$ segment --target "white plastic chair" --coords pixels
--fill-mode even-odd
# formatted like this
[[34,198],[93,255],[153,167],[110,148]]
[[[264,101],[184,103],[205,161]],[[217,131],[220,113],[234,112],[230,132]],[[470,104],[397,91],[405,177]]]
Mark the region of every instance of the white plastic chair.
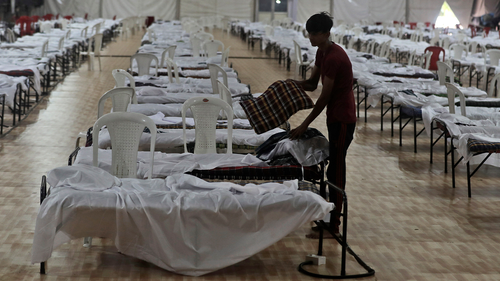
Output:
[[461,60],[464,53],[465,51],[465,56],[469,55],[468,54],[467,48],[465,45],[461,44],[452,44],[449,49],[453,51],[453,59],[457,60]]
[[[180,84],[179,72],[177,64],[171,59],[167,57],[168,58],[165,58],[166,67],[168,72],[169,81],[170,83],[174,83],[173,78],[175,75],[175,83]],[[172,73],[173,70],[173,75]]]
[[200,154],[217,153],[216,148],[216,126],[220,111],[223,110],[227,117],[227,154],[232,154],[232,138],[233,116],[233,111],[230,105],[226,102],[218,98],[194,97],[184,102],[182,109],[183,130],[184,152],[187,152],[186,129],[186,113],[189,108],[192,112],[195,124],[195,145],[194,154]]
[[192,53],[193,57],[199,57],[201,49],[202,41],[201,39],[194,36],[193,35],[190,39],[191,46],[193,54]]
[[147,31],[148,41],[152,42],[156,40],[157,38],[156,34],[154,30],[150,28],[148,28]]
[[450,43],[450,38],[448,37],[444,37],[444,38],[440,40],[440,42],[439,46],[446,50],[449,49]]
[[413,64],[414,66],[415,60],[416,50],[413,50],[410,54],[409,58],[408,59],[408,65],[412,66]]
[[380,46],[379,51],[379,57],[389,58],[390,52],[390,45],[392,40],[390,40],[385,42]]
[[352,49],[354,45],[354,43],[358,41],[358,37],[354,36],[352,36],[349,41],[347,47],[347,49]]
[[479,43],[475,41],[470,41],[468,44],[468,49],[470,54],[474,54],[477,53],[478,49]]
[[447,88],[447,93],[448,99],[449,111],[451,114],[455,114],[455,96],[458,95],[460,100],[461,115],[466,117],[466,106],[465,97],[463,93],[453,84],[449,83],[445,83],[445,84]]
[[221,59],[221,67],[228,67],[228,63],[230,47],[232,46],[230,46],[226,48],[222,54]]
[[[144,127],[148,128],[151,134],[150,151],[150,165],[148,173],[148,179],[152,178],[154,159],[154,153],[156,137],[156,126],[150,118],[142,114],[129,112],[113,112],[103,116],[96,121],[93,128],[93,166],[98,167],[98,150],[99,132],[102,127],[106,126],[110,135],[112,150],[112,165],[110,173],[119,178],[137,178],[137,158],[139,142],[143,133]],[[90,249],[92,242],[92,237],[85,237],[83,246]]]
[[220,72],[223,79],[223,81],[224,85],[228,87],[228,81],[227,74],[222,67],[219,66],[214,64],[208,64],[208,65],[210,76],[213,92],[213,94],[218,94],[219,92],[218,83],[217,83],[219,76]]
[[133,104],[137,104],[137,98],[135,92],[135,80],[132,75],[125,70],[121,69],[115,69],[111,72],[115,80],[116,87],[127,87],[126,81],[127,79],[129,80],[130,88],[134,89],[134,94],[132,98],[132,102]]
[[438,70],[437,71],[439,82],[440,85],[444,85],[448,82],[446,82],[446,77],[449,77],[450,84],[454,82],[454,73],[452,67],[447,64],[443,62],[439,61],[435,62],[437,63]]
[[41,49],[41,57],[43,58],[47,56],[48,48],[48,40],[44,42]]
[[177,46],[175,45],[173,45],[165,49],[162,53],[160,64],[160,67],[165,67],[164,62],[165,62],[165,58],[167,57],[173,60],[174,59],[175,51]]
[[158,76],[158,67],[159,63],[158,59],[155,55],[147,53],[137,53],[132,56],[130,60],[130,66],[132,70],[134,59],[137,63],[138,72],[138,76],[149,75],[150,75],[150,70],[151,64],[154,60],[156,69],[155,70],[155,76]]
[[80,37],[85,38],[87,38],[88,28],[88,26],[87,26],[81,30]]
[[6,30],[7,34],[6,33],[7,37],[7,39],[6,37],[8,43],[14,43],[16,41],[16,37],[14,33],[11,29],[7,28]]
[[194,33],[194,36],[198,38],[203,42],[210,40],[213,40],[214,38],[213,34],[201,31],[199,32]]
[[98,167],[98,150],[99,132],[102,127],[106,126],[110,134],[112,151],[112,162],[111,173],[117,177],[122,178],[137,178],[137,158],[139,143],[141,137],[143,133],[144,127],[148,128],[151,134],[150,149],[150,168],[148,172],[148,179],[152,178],[155,145],[157,128],[153,121],[148,117],[142,114],[130,112],[114,112],[102,116],[95,123],[93,129],[93,165]]
[[358,37],[363,33],[363,29],[360,27],[357,26],[355,27],[351,30],[354,34],[354,36]]
[[135,94],[135,90],[130,87],[118,87],[108,91],[99,99],[98,104],[98,112],[97,119],[104,115],[104,106],[106,101],[111,98],[112,102],[112,108],[113,112],[124,112],[128,111],[128,107],[132,99]]
[[[428,70],[430,66],[431,59],[433,52],[429,51],[427,52],[421,56],[420,63],[420,67]],[[424,64],[425,61],[425,66]]]
[[59,51],[63,51],[64,47],[64,43],[65,37],[60,37],[58,43],[58,49]]
[[208,40],[203,43],[202,46],[204,52],[208,58],[216,56],[219,49],[223,52],[225,48],[224,49],[224,45],[221,41],[217,40]]
[[491,97],[496,97],[498,96],[496,91],[495,88],[498,89],[500,89],[500,73],[497,73],[492,79],[489,85],[488,92],[488,96]]
[[300,45],[294,40],[293,39],[294,44],[295,60],[296,65],[295,74],[300,76],[305,79],[307,70],[310,66],[311,61],[305,62],[304,63],[303,59]]
[[[230,105],[232,109],[232,95],[230,91],[227,86],[223,84],[224,83],[218,80],[217,82],[218,84],[219,93],[220,99],[221,99]],[[225,113],[221,116],[224,118],[226,118]]]
[[94,35],[99,33],[100,31],[101,24],[100,23],[96,23],[98,24],[93,25],[91,29],[91,34],[93,34]]
[[490,60],[488,65],[499,66],[500,56],[500,50],[494,49],[490,49],[486,51],[486,55],[484,59],[485,59],[485,65],[487,57],[489,57]]
[[[79,58],[80,66],[81,64],[81,59],[82,55],[86,55],[89,57],[89,61],[88,70],[94,70],[94,58],[97,57],[98,59],[99,64],[99,68],[100,72],[102,69],[101,67],[100,52],[102,44],[103,34],[94,34],[89,40],[89,48],[87,52],[80,52]],[[95,43],[94,44],[94,50],[90,51],[92,44],[91,42]]]
[[50,33],[52,28],[52,24],[49,22],[43,22],[40,26],[40,32],[45,33]]

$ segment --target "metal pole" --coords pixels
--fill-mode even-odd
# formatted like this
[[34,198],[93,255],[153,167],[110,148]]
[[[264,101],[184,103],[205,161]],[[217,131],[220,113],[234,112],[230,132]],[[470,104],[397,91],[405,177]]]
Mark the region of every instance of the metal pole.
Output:
[[275,0],[270,0],[271,2],[271,21],[273,21],[275,16]]
[[175,20],[180,20],[181,12],[181,0],[177,0],[176,3],[176,7]]
[[410,12],[410,1],[408,0],[406,0],[405,18],[405,23],[408,23],[409,22]]

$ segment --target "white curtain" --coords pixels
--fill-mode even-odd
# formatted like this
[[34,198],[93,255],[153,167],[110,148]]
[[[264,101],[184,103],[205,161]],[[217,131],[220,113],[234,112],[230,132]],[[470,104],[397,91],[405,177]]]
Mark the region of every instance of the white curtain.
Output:
[[103,18],[113,18],[116,14],[117,18],[123,18],[131,16],[154,16],[155,19],[172,20],[175,18],[175,14],[176,2],[175,0],[143,0],[139,1],[135,0],[103,0]]
[[[216,0],[216,14],[219,16],[234,18],[245,20],[252,20],[252,18],[254,7],[254,0]],[[182,8],[181,13],[182,15]]]
[[203,16],[212,16],[216,15],[217,0],[206,0],[202,1],[196,0],[180,0],[181,4],[180,15],[181,18],[186,17],[193,17],[195,18]]
[[73,15],[73,13],[75,17],[84,17],[88,13],[88,18],[100,18],[99,12],[100,4],[100,0],[62,0],[62,5],[56,0],[44,0],[44,13],[46,14],[50,13],[54,15],[60,14],[62,16]]
[[310,16],[319,12],[325,11],[330,12],[330,0],[298,0],[297,7],[297,16],[296,21],[298,22],[305,23]]
[[[334,18],[337,20],[342,20],[348,23],[357,23],[362,20],[366,20],[373,22],[393,21],[395,20],[400,21],[405,19],[406,0],[351,0],[347,1],[343,0],[334,0]],[[306,2],[305,5],[307,5],[308,0],[301,0]]]
[[473,4],[473,1],[467,0],[447,0],[447,2],[452,10],[459,21],[463,28],[467,28],[471,18],[471,12]]

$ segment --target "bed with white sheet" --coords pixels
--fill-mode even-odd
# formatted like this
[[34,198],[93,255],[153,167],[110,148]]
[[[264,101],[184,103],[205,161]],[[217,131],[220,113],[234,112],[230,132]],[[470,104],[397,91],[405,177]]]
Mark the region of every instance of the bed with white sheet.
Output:
[[178,174],[162,179],[143,180],[139,179],[119,179],[98,168],[84,165],[79,165],[54,169],[48,173],[47,180],[50,186],[50,193],[43,201],[36,222],[32,252],[32,263],[46,262],[57,247],[74,239],[85,237],[100,237],[113,239],[118,252],[147,261],[172,272],[194,276],[206,274],[239,262],[255,254],[276,242],[307,222],[322,219],[335,207],[313,192],[298,190],[298,180],[279,183],[250,184],[242,185],[229,182],[207,182],[190,175]]

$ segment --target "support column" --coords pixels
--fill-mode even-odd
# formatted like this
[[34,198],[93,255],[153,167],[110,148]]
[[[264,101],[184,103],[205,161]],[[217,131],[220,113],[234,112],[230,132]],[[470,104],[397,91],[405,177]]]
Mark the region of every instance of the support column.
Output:
[[176,0],[176,5],[175,20],[180,20],[181,10],[181,0]]

